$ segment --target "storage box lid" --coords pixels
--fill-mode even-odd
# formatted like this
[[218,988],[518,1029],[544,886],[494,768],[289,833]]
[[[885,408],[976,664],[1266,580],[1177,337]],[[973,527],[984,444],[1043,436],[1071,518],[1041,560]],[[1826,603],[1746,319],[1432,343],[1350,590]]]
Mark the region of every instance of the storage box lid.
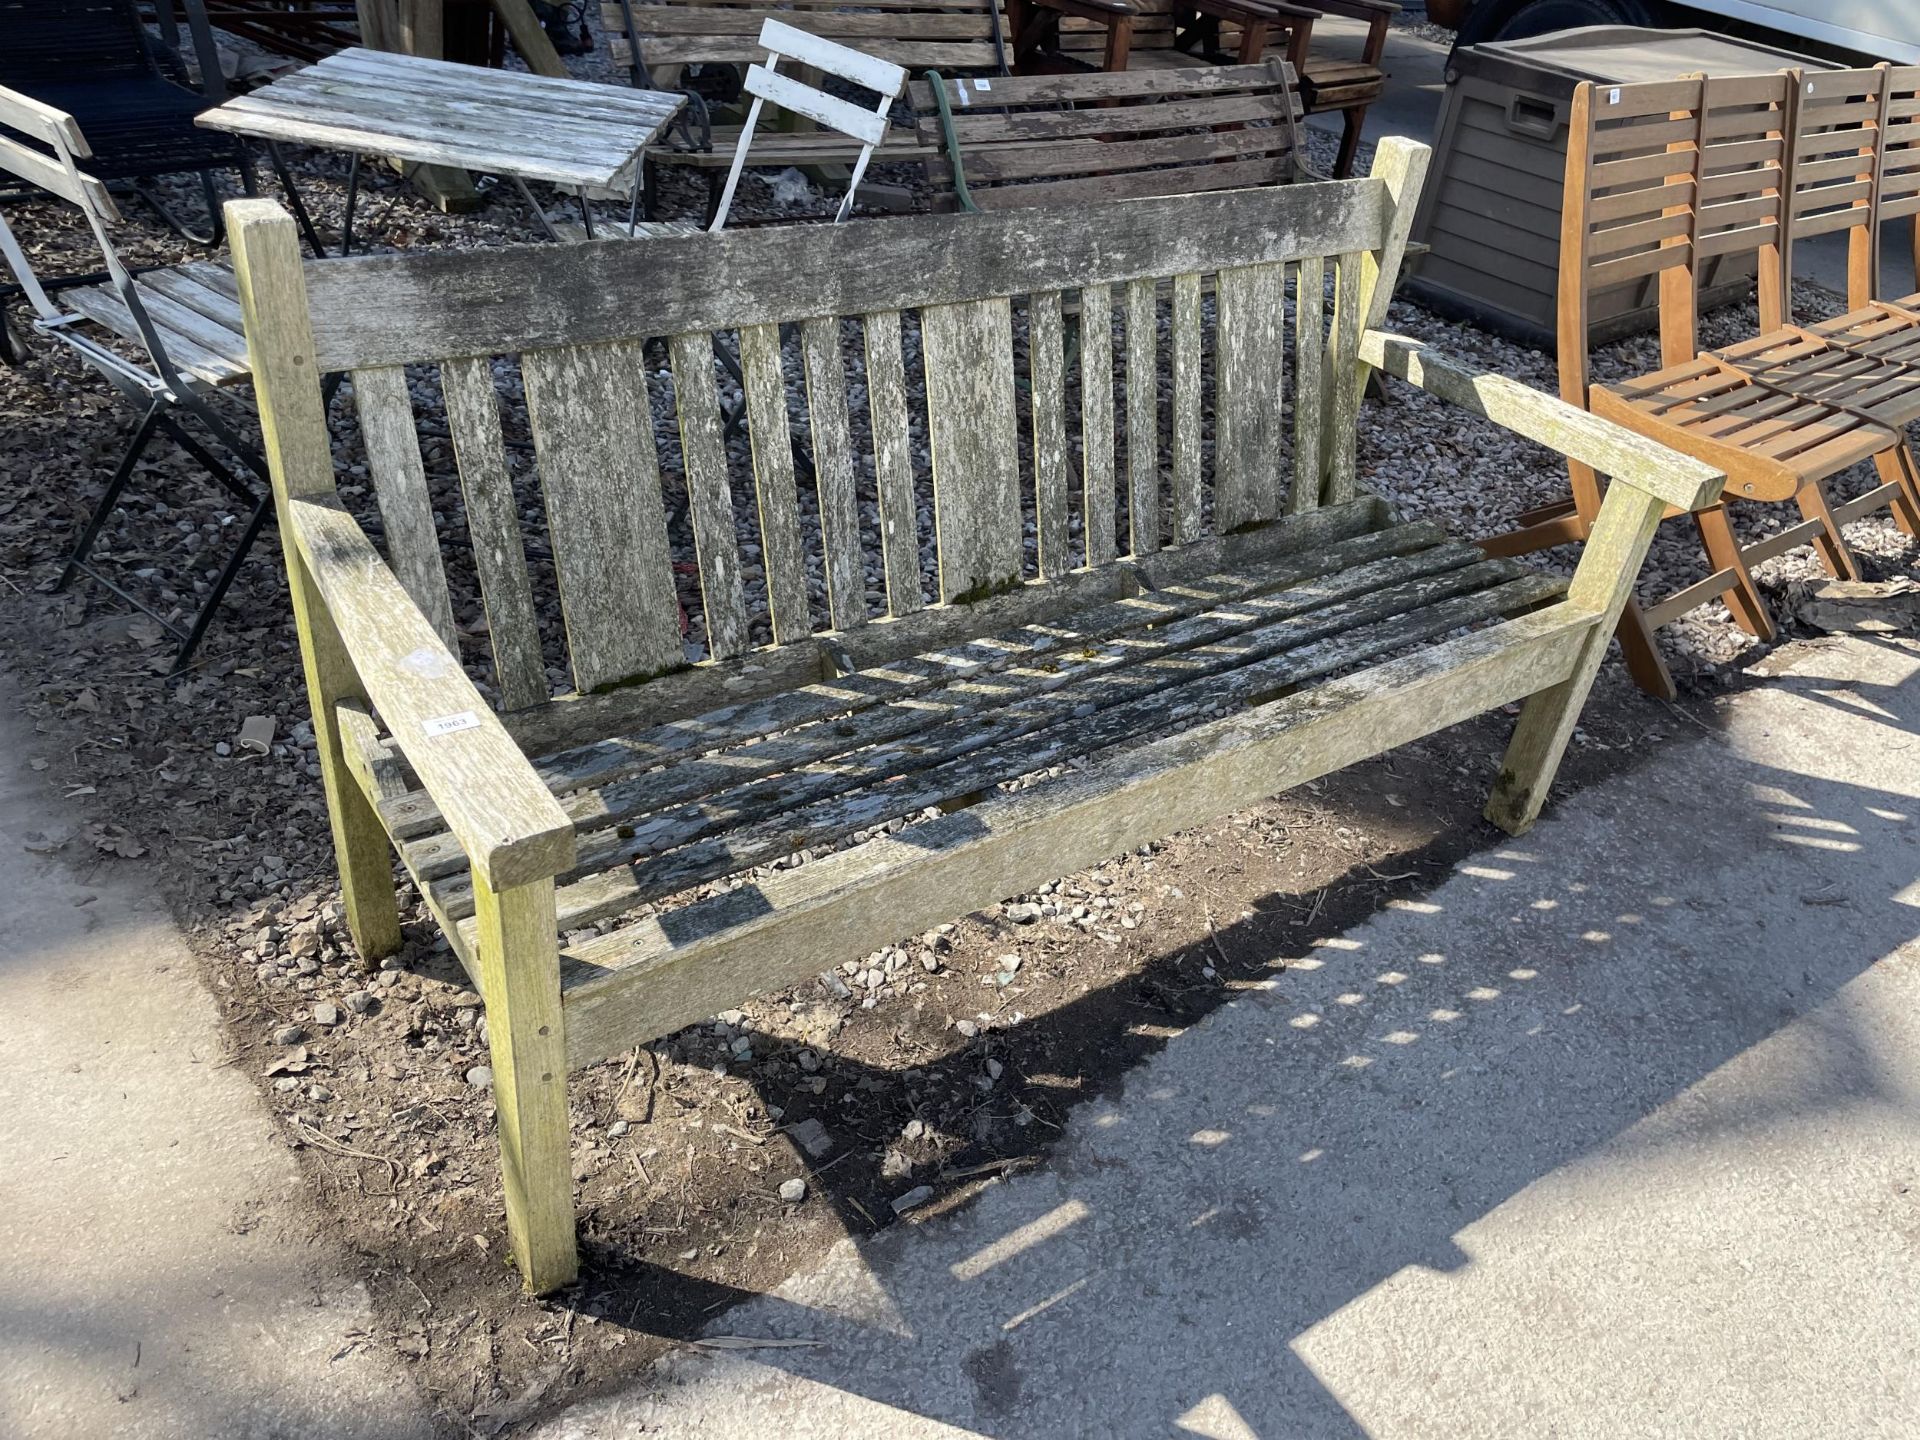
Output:
[[1694,73],[1717,75],[1767,73],[1784,68],[1831,69],[1832,64],[1793,52],[1700,29],[1670,30],[1623,26],[1592,26],[1514,40],[1492,41],[1458,50],[1449,62],[1449,70],[1530,91],[1565,98],[1580,80],[1619,84],[1671,79]]

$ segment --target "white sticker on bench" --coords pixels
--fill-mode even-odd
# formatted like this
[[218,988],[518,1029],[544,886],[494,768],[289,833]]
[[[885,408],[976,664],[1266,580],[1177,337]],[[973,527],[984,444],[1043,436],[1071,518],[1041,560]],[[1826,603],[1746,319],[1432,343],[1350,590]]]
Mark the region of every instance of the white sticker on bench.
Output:
[[976,78],[974,82],[975,89],[979,91],[990,91],[990,80],[983,78]]
[[466,711],[426,720],[422,722],[422,728],[426,735],[433,737],[478,728],[481,723],[476,712]]
[[1620,103],[1621,95],[1621,90],[1617,87],[1609,89],[1608,96],[1608,104],[1612,105]]

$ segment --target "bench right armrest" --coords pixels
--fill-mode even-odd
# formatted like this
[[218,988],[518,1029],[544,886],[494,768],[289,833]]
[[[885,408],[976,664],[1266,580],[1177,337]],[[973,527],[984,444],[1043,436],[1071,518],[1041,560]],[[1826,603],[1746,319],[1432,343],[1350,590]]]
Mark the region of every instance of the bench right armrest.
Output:
[[476,875],[496,891],[556,876],[574,864],[575,842],[572,822],[351,515],[334,496],[289,498],[282,514],[365,692],[465,853]]
[[1701,510],[1718,501],[1725,473],[1556,397],[1500,375],[1475,373],[1416,339],[1371,329],[1364,333],[1359,349],[1360,360],[1551,449],[1680,510]]

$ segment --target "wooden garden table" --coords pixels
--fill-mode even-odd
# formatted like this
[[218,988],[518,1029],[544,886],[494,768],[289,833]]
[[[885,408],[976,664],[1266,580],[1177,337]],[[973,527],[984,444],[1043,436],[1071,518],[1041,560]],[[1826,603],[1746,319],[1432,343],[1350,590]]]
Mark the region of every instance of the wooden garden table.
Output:
[[545,181],[584,197],[589,191],[635,194],[644,150],[662,134],[686,100],[678,94],[496,70],[353,47],[201,114],[196,123],[277,144],[284,141],[350,152],[353,157],[341,250],[349,250],[360,156],[382,154],[413,166],[441,165],[496,174],[512,180],[551,238],[560,238],[527,188],[528,180]]

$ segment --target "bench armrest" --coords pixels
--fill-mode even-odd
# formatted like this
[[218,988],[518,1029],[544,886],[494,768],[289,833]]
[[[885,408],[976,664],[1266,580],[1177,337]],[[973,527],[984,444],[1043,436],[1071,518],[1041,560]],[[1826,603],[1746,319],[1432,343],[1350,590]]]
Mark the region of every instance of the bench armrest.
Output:
[[1361,337],[1359,360],[1397,377],[1679,509],[1700,510],[1717,502],[1726,477],[1723,472],[1553,396],[1500,375],[1475,373],[1416,339],[1371,329]]
[[495,891],[556,876],[574,864],[575,844],[572,822],[356,522],[335,497],[290,497],[283,515],[362,686],[477,874]]

